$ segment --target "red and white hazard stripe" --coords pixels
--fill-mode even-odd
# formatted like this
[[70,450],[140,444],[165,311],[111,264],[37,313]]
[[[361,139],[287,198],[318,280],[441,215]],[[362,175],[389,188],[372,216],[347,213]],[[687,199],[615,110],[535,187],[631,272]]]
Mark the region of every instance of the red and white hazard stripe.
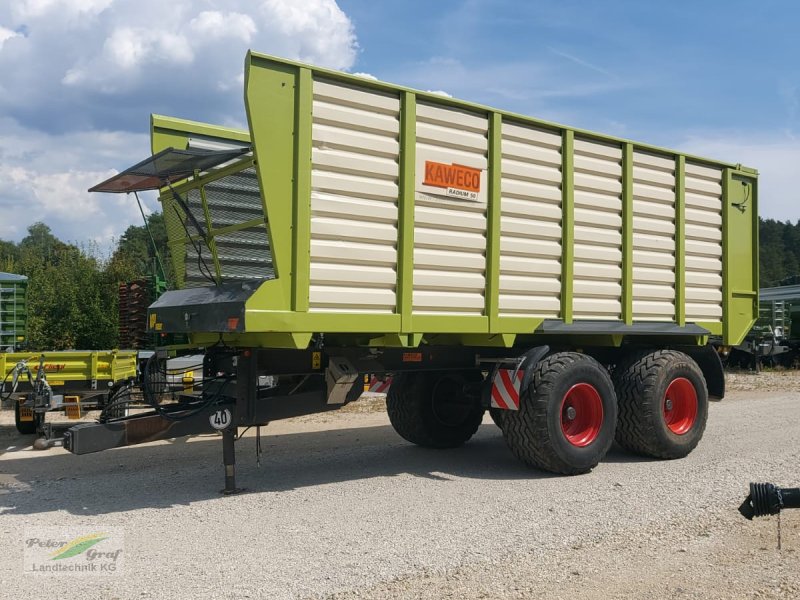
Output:
[[392,382],[392,378],[388,377],[383,380],[379,379],[375,376],[372,376],[369,384],[369,388],[367,391],[374,393],[387,393]]
[[493,379],[491,394],[491,407],[509,410],[519,410],[520,396],[520,387],[524,370],[518,369],[498,369]]

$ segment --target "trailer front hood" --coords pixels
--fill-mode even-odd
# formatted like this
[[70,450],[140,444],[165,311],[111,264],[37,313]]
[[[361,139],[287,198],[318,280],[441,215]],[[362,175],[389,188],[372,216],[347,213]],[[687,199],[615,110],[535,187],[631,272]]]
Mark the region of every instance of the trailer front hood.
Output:
[[227,283],[217,286],[168,291],[148,308],[148,329],[157,333],[244,332],[245,303],[260,285],[261,281],[244,281],[233,283]]

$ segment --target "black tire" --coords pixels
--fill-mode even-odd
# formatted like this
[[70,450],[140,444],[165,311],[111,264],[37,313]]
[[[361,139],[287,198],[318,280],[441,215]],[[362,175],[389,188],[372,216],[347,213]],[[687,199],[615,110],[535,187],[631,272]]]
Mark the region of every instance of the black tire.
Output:
[[105,406],[101,414],[103,420],[127,417],[129,413],[129,405],[132,399],[132,391],[131,386],[126,386],[119,387],[108,394]]
[[37,433],[38,425],[36,414],[34,414],[34,419],[31,421],[21,421],[20,404],[19,400],[14,400],[15,420],[15,426],[19,433],[25,435],[32,435]]
[[[506,443],[517,457],[530,466],[550,472],[571,475],[586,473],[596,466],[606,454],[613,442],[617,416],[616,400],[613,385],[606,369],[591,357],[573,352],[562,352],[548,356],[537,364],[529,384],[521,393],[519,411],[507,411],[501,423]],[[566,404],[569,396],[570,402],[577,390],[588,393],[591,410],[580,410],[581,414],[567,413],[572,404]],[[571,431],[571,420],[583,423],[586,413],[590,413],[589,426],[577,434]]]
[[387,396],[387,411],[392,425],[397,433],[409,442],[428,448],[454,448],[462,445],[474,435],[481,423],[485,409],[481,405],[479,395],[469,394],[465,387],[482,379],[480,372],[414,372],[395,375]]
[[[708,394],[705,378],[695,361],[684,353],[672,350],[660,350],[631,356],[621,362],[615,370],[613,378],[618,398],[619,419],[616,431],[616,440],[623,447],[638,454],[655,458],[672,459],[685,457],[696,447],[703,435],[706,425],[708,413]],[[678,402],[667,398],[667,391],[671,384],[680,380],[688,380],[696,395],[696,412],[691,420],[690,408],[684,408],[685,420],[678,418]],[[682,384],[683,393],[677,383],[671,394],[688,397],[679,404],[691,407],[691,398],[686,384]]]
[[488,410],[491,417],[493,421],[498,427],[502,429],[502,421],[504,417],[504,413],[508,411],[507,410],[494,407],[490,407]]

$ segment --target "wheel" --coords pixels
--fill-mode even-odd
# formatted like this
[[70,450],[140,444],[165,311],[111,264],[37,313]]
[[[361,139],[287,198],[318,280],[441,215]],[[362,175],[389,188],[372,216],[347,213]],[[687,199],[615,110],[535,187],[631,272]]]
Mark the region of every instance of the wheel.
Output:
[[507,411],[502,421],[502,428],[507,444],[516,456],[530,466],[560,474],[579,474],[588,472],[602,460],[613,442],[617,413],[615,393],[609,374],[604,367],[591,357],[571,352],[562,352],[548,356],[537,364],[529,384],[521,393],[519,411]]
[[153,356],[147,360],[142,378],[142,389],[144,402],[151,405],[159,405],[169,398],[170,392],[170,384],[167,375],[167,364],[165,360],[161,360]]
[[39,420],[35,413],[32,421],[22,421],[21,418],[21,405],[20,407],[21,400],[14,400],[15,414],[15,424],[16,428],[20,434],[29,435],[36,434],[39,426]]
[[507,410],[494,407],[490,407],[488,410],[491,417],[493,421],[498,427],[502,429],[502,419],[504,418],[504,414]]
[[392,425],[397,433],[405,439],[420,446],[435,448],[451,448],[460,446],[472,437],[480,425],[484,414],[479,394],[472,394],[467,388],[470,384],[482,381],[480,372],[424,372],[402,373],[395,376],[387,396],[387,411]]
[[671,459],[685,457],[696,447],[703,435],[708,415],[708,394],[704,377],[696,362],[684,353],[672,350],[659,350],[629,357],[618,366],[614,373],[614,380],[619,406],[619,420],[616,432],[616,440],[623,447],[636,453],[656,458]]
[[106,419],[114,419],[127,417],[129,413],[129,406],[132,400],[132,393],[131,386],[126,385],[118,388],[108,394],[107,404],[102,411],[101,415]]

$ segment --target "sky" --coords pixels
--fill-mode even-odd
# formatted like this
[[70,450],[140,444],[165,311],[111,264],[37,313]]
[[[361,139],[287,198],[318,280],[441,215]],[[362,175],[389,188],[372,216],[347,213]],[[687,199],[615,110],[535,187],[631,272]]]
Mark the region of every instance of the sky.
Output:
[[[357,73],[420,89],[445,92],[456,97],[548,120],[757,168],[760,173],[760,214],[766,218],[800,220],[800,188],[795,179],[800,163],[800,6],[794,0],[748,2],[729,0],[650,2],[623,0],[185,0],[0,0],[0,239],[19,241],[33,222],[45,221],[61,239],[107,250],[130,224],[142,224],[135,200],[124,195],[87,194],[89,187],[149,155],[149,116],[152,112],[246,129],[242,97],[243,61],[248,49]],[[156,199],[145,197],[146,210],[159,210]]]

